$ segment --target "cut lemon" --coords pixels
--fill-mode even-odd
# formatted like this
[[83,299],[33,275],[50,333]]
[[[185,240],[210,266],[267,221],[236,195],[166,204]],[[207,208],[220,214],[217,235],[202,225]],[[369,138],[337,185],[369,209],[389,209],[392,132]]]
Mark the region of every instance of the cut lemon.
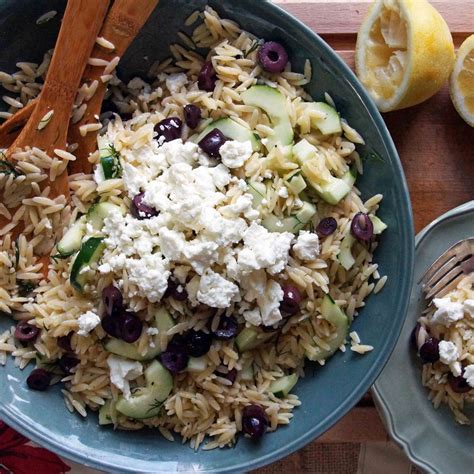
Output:
[[437,92],[448,78],[453,68],[455,57],[453,41],[447,24],[435,8],[426,0],[376,0],[372,6],[358,33],[356,49],[356,71],[359,78],[374,99],[379,109],[384,112],[409,107],[425,101]]
[[462,44],[457,53],[456,61],[450,81],[450,92],[453,103],[460,116],[472,127],[474,127],[474,35],[470,35]]

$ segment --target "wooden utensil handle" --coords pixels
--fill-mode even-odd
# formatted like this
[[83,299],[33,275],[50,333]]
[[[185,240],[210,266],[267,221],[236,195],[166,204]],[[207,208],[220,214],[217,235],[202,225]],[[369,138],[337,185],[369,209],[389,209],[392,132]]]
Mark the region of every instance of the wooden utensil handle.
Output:
[[[91,53],[91,57],[109,61],[116,57],[120,57],[124,54],[155,8],[160,0],[115,0],[98,35],[114,45],[115,49],[109,49],[96,45]],[[104,68],[102,67],[88,65],[85,70],[82,81],[90,83],[97,79],[99,85],[96,91],[87,104],[86,112],[80,121],[70,126],[68,137],[68,143],[78,143],[79,146],[76,151],[77,161],[70,163],[69,172],[74,173],[83,172],[87,174],[92,171],[92,165],[87,161],[88,156],[96,150],[96,133],[90,133],[83,138],[78,130],[83,125],[97,122],[95,116],[99,114],[107,87],[106,83],[102,82],[101,77],[104,73]]]

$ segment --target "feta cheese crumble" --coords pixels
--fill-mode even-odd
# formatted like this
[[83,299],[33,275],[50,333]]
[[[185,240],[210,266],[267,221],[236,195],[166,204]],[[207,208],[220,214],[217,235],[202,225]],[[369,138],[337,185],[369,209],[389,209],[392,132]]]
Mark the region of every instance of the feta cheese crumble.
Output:
[[465,367],[463,376],[467,382],[469,386],[474,388],[474,364],[470,364]]
[[453,363],[458,359],[459,355],[456,345],[450,341],[445,341],[443,340],[439,342],[439,351],[440,361],[445,364],[449,365]]
[[197,294],[197,299],[202,303],[214,308],[225,308],[230,306],[231,302],[237,300],[239,295],[239,290],[238,286],[211,270],[207,270],[206,272],[201,278]]
[[229,168],[238,168],[242,167],[252,154],[252,146],[250,141],[241,142],[233,140],[228,140],[220,147],[219,152],[223,164]]
[[317,234],[307,231],[300,231],[299,235],[296,242],[293,246],[293,251],[298,258],[302,260],[308,260],[308,261],[316,259],[320,252],[319,238]]
[[132,361],[115,355],[111,355],[106,359],[110,370],[110,382],[114,385],[121,391],[126,399],[130,399],[131,394],[129,381],[133,380],[140,376],[143,372],[142,364],[136,361]]
[[448,298],[434,298],[433,302],[437,309],[433,315],[431,321],[432,324],[437,324],[447,326],[463,318],[464,316],[463,305],[458,302],[453,302]]
[[78,320],[79,329],[77,334],[81,336],[86,336],[96,327],[100,324],[101,320],[97,314],[92,311],[87,311],[87,312],[79,316]]

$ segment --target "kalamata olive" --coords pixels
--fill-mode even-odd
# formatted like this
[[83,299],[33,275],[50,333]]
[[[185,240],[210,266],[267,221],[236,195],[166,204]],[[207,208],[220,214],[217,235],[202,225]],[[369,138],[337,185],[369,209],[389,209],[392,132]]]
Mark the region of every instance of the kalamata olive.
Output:
[[198,85],[199,89],[209,92],[211,92],[214,90],[217,79],[217,76],[211,61],[206,61],[202,67],[198,75]]
[[373,236],[373,224],[369,216],[362,212],[358,212],[353,218],[351,224],[351,231],[354,237],[355,237],[359,240],[365,241],[369,241]]
[[123,297],[121,292],[118,288],[113,285],[110,285],[102,290],[102,300],[104,304],[105,310],[107,315],[113,315],[123,311]]
[[435,362],[439,360],[439,340],[434,337],[429,337],[421,347],[420,346],[419,353],[420,357],[424,363],[431,363]]
[[181,137],[182,127],[182,122],[180,118],[176,117],[170,117],[161,121],[155,125],[154,130],[158,133],[157,138],[159,143],[167,142],[175,140]]
[[139,220],[149,219],[158,215],[158,211],[152,207],[148,205],[143,202],[144,198],[144,193],[140,193],[133,198],[131,206],[131,212],[134,217]]
[[263,436],[265,433],[269,424],[268,417],[264,409],[260,406],[255,404],[251,404],[244,407],[242,415],[242,431],[247,434],[253,439],[257,439]]
[[335,218],[331,217],[327,217],[322,219],[319,223],[316,228],[316,233],[317,233],[319,237],[326,237],[332,234],[336,231],[337,227],[337,222]]
[[237,320],[231,316],[221,316],[220,319],[219,324],[217,328],[213,333],[215,339],[220,340],[227,340],[231,339],[236,336],[238,328]]
[[101,114],[106,112],[119,113],[119,111],[117,105],[109,98],[110,99],[105,99],[102,103],[101,110]]
[[185,334],[187,351],[190,356],[195,357],[199,357],[205,355],[209,350],[211,346],[212,342],[212,335],[200,330],[199,331],[191,330]]
[[215,158],[220,157],[219,151],[221,147],[227,140],[226,136],[217,128],[212,130],[200,140],[198,144],[201,149],[211,157]]
[[103,330],[109,335],[116,338],[121,338],[122,315],[120,314],[118,315],[106,315],[102,318],[101,323]]
[[128,343],[132,343],[136,341],[140,336],[142,332],[143,327],[143,323],[139,317],[132,313],[125,313],[121,322],[120,333],[121,337],[124,341]]
[[287,315],[291,316],[299,312],[300,308],[300,304],[302,300],[301,292],[295,286],[289,285],[282,285],[283,295],[283,299],[280,303],[280,310]]
[[235,381],[237,375],[237,371],[234,367],[233,369],[229,370],[226,372],[221,371],[216,369],[214,373],[218,376],[224,378],[228,380],[233,384]]
[[21,322],[17,324],[15,329],[14,336],[17,340],[24,342],[28,342],[33,341],[37,338],[40,332],[40,329],[26,322]]
[[52,378],[51,373],[44,369],[38,368],[33,370],[30,374],[27,379],[27,384],[30,389],[41,391],[45,391],[49,386]]
[[163,366],[167,368],[171,373],[175,374],[180,372],[186,368],[189,360],[189,356],[186,351],[172,350],[168,350],[160,354],[160,359]]
[[168,343],[166,349],[167,351],[182,352],[186,352],[187,354],[187,342],[185,334],[175,334]]
[[185,122],[189,128],[194,129],[197,127],[201,118],[201,109],[197,106],[193,104],[188,104],[183,108]]
[[175,281],[174,279],[170,278],[168,281],[168,286],[164,296],[167,297],[172,297],[178,301],[184,301],[188,298],[188,294],[186,288],[181,284]]
[[450,372],[448,376],[448,382],[453,391],[457,393],[465,393],[469,392],[472,388],[467,382],[467,381],[462,375],[457,377],[455,376]]
[[287,53],[285,49],[280,43],[274,41],[270,41],[264,43],[259,49],[257,55],[257,59],[262,68],[266,71],[272,73],[278,73],[282,72],[285,68],[288,62],[288,57]]
[[58,360],[58,364],[62,371],[66,374],[70,374],[73,368],[77,366],[78,365],[80,361],[75,356],[67,354],[65,354]]
[[67,352],[71,352],[72,351],[71,340],[72,336],[72,332],[64,336],[58,337],[57,342],[58,347],[62,349]]

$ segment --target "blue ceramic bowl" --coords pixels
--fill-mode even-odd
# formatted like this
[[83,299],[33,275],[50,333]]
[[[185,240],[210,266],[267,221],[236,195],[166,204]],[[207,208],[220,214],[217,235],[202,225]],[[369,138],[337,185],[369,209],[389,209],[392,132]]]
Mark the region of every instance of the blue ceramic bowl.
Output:
[[[315,77],[307,89],[314,99],[322,99],[325,91],[333,97],[339,110],[364,136],[367,144],[358,150],[366,158],[365,174],[357,182],[365,198],[381,191],[385,196],[380,214],[390,228],[382,237],[376,256],[381,273],[390,277],[382,293],[369,297],[366,306],[354,325],[364,342],[374,345],[374,351],[362,357],[349,351],[337,354],[322,368],[309,366],[307,377],[299,382],[294,391],[301,399],[303,405],[294,411],[294,418],[289,426],[280,428],[257,443],[241,438],[234,449],[195,452],[187,446],[169,442],[153,431],[128,432],[99,428],[95,414],[85,420],[66,411],[59,387],[45,393],[29,391],[24,383],[30,369],[19,372],[10,361],[5,368],[0,368],[0,417],[24,434],[40,444],[64,456],[86,465],[113,472],[183,471],[224,472],[249,470],[284,457],[325,432],[353,407],[369,388],[383,367],[393,349],[405,317],[411,284],[414,252],[412,218],[408,192],[398,156],[381,116],[363,88],[339,57],[316,35],[302,24],[266,0],[161,0],[157,9],[121,63],[121,74],[129,77],[146,72],[153,61],[167,55],[168,45],[177,39],[176,34],[189,14],[208,3],[223,16],[235,20],[252,33],[264,38],[281,41],[287,47],[294,69],[301,72],[306,58],[310,59]],[[46,24],[36,25],[35,21],[42,14],[52,9],[63,11],[65,2],[57,0],[1,0],[0,5],[0,70],[13,71],[18,60],[39,61],[44,51],[52,47],[59,27],[60,15]],[[9,327],[9,320],[2,318],[0,330]],[[381,159],[370,159],[375,152]]]

